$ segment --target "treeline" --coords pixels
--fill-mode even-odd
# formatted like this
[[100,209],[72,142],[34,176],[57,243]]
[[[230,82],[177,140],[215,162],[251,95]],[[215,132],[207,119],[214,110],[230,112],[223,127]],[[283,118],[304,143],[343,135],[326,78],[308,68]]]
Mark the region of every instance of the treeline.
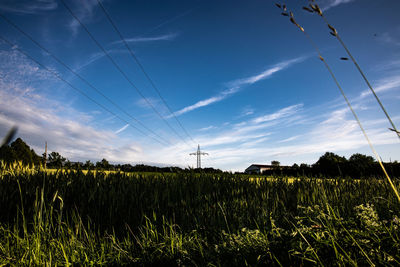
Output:
[[9,145],[4,145],[0,147],[0,159],[7,163],[12,163],[17,161],[22,162],[23,165],[39,165],[43,163],[43,158],[37,155],[34,150],[29,147],[21,138],[17,138],[16,140]]
[[[347,159],[344,157],[331,152],[327,152],[323,155],[322,155],[316,163],[311,165],[305,164],[289,166],[282,166],[276,165],[270,170],[264,171],[263,174],[268,175],[302,177],[319,177],[334,178],[338,177],[345,178],[349,177],[361,179],[368,178],[380,178],[384,176],[382,169],[378,162],[372,157],[357,153],[352,155]],[[400,163],[396,161],[388,163],[382,163],[390,177],[400,177]]]
[[192,169],[176,167],[163,167],[151,166],[140,164],[134,166],[130,164],[116,164],[114,165],[104,158],[100,161],[96,162],[92,162],[89,160],[84,163],[82,162],[72,162],[57,152],[52,152],[45,156],[44,154],[41,156],[37,155],[34,150],[29,147],[21,138],[18,138],[9,145],[7,145],[0,147],[0,160],[11,165],[15,162],[20,162],[26,166],[45,166],[45,162],[47,168],[62,168],[69,169],[102,170],[119,171],[130,172],[164,172],[171,173],[186,172],[219,173],[223,173],[222,170],[212,168]]
[[[103,170],[133,172],[163,172],[168,173],[191,172],[214,173],[223,173],[223,171],[218,169],[210,168],[195,169],[175,167],[164,167],[150,166],[142,164],[135,165],[127,164],[111,164],[106,159],[96,162],[86,161],[85,163],[81,162],[72,162],[62,156],[57,152],[50,152],[45,159],[45,155],[39,156],[20,138],[18,138],[9,145],[0,147],[0,160],[6,163],[22,162],[23,165],[32,166],[42,166],[46,163],[47,168],[81,169],[90,170]],[[348,177],[361,179],[374,177],[377,178],[383,177],[383,172],[377,161],[372,157],[357,153],[347,159],[331,152],[325,152],[316,163],[311,165],[305,164],[295,164],[291,166],[280,166],[279,161],[272,161],[273,169],[262,172],[264,175],[302,177],[323,177],[332,178],[339,177],[346,178]],[[400,163],[396,161],[388,163],[383,163],[386,170],[391,177],[400,177]]]

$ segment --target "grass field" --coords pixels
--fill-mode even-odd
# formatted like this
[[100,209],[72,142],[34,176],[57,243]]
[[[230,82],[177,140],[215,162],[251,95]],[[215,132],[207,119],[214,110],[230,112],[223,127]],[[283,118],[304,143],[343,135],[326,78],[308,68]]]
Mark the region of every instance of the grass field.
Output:
[[74,171],[44,172],[25,169],[11,169],[3,166],[1,170],[0,189],[0,265],[95,265],[100,264],[115,265],[130,264],[145,265],[200,266],[315,265],[400,265],[400,206],[390,187],[383,180],[345,180],[252,178],[248,176],[228,174],[187,174],[78,172]]

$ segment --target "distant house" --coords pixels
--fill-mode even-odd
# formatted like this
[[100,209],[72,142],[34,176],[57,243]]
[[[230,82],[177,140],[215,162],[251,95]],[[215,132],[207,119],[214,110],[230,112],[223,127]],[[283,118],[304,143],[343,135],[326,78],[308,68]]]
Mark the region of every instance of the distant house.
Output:
[[252,164],[245,170],[245,173],[250,174],[261,174],[265,171],[268,170],[272,170],[274,166],[270,165]]

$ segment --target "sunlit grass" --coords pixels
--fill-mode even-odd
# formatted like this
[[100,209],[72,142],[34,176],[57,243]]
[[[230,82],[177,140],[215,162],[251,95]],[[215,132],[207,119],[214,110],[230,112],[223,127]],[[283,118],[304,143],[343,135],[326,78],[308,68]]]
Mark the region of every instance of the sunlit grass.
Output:
[[23,265],[97,265],[101,264],[178,265],[216,266],[273,265],[305,265],[309,264],[330,265],[398,265],[400,261],[399,215],[400,209],[396,197],[385,180],[369,180],[296,178],[280,178],[230,174],[172,173],[134,173],[57,170],[46,172],[16,165],[11,168],[2,165],[0,181],[0,264]]

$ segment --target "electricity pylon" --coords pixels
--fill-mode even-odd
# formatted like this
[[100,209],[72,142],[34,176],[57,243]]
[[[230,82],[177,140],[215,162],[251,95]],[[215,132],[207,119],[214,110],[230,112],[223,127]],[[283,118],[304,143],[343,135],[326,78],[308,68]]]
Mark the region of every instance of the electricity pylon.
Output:
[[188,154],[191,155],[196,155],[197,157],[197,168],[201,168],[201,155],[208,155],[208,153],[202,152],[201,153],[200,146],[199,144],[198,147],[197,152]]

